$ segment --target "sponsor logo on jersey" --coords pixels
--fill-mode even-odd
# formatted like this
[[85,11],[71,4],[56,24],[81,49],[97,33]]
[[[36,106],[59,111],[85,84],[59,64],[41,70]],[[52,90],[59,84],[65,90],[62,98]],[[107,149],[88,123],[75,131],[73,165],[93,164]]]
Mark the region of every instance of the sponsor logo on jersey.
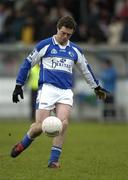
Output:
[[64,58],[60,59],[61,64],[62,63],[65,63],[66,61],[66,59],[62,59]]
[[64,67],[68,69],[70,71],[71,71],[71,67],[72,67],[70,64],[66,63],[66,59],[62,58],[62,59],[55,61],[56,60],[52,60],[52,68],[54,68],[54,69],[58,67],[59,66],[60,67]]

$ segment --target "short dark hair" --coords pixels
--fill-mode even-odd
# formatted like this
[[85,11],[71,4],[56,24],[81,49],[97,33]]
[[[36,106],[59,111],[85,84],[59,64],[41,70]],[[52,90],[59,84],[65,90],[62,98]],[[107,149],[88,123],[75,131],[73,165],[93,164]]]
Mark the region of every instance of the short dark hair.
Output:
[[61,29],[62,26],[67,27],[65,28],[73,29],[75,32],[76,26],[77,25],[73,17],[69,16],[63,16],[65,17],[61,17],[58,21],[57,26],[58,29]]

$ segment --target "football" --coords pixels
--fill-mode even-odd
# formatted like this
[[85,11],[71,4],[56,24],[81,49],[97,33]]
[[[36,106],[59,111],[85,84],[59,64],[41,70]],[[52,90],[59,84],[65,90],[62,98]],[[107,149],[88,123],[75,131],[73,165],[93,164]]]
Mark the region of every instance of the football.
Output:
[[59,135],[62,131],[62,123],[60,119],[54,116],[50,116],[46,118],[45,118],[43,122],[42,123],[42,130],[44,134],[50,137],[54,137]]

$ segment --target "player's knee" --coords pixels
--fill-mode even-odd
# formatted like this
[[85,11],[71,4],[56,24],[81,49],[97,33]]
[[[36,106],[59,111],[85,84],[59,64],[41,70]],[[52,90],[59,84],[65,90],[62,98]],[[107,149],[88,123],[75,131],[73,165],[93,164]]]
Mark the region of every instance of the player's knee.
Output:
[[30,128],[33,128],[34,127],[36,123],[32,123],[30,126]]
[[65,131],[67,129],[68,125],[68,120],[65,120],[61,123],[63,123],[63,131]]

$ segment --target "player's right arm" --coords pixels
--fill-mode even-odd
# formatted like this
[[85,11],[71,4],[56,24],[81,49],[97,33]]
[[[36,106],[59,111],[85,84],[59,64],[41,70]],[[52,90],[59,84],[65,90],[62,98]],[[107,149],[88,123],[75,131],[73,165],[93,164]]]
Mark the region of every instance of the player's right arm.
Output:
[[14,89],[12,97],[12,101],[15,103],[19,102],[19,97],[17,96],[20,96],[23,100],[23,92],[22,87],[25,83],[27,79],[30,69],[35,65],[39,63],[41,59],[45,54],[47,50],[48,46],[49,48],[49,43],[51,40],[51,38],[44,40],[40,42],[36,45],[34,49],[24,61],[21,66],[18,73],[16,80],[16,82],[15,89]]
[[36,64],[39,63],[39,51],[35,48],[24,61],[20,67],[16,80],[16,84],[19,85],[23,86],[25,83],[28,76],[29,72],[31,68],[32,67]]
[[25,83],[28,76],[29,72],[32,66],[33,67],[37,62],[38,64],[39,58],[39,53],[37,49],[35,48],[24,61],[21,66],[17,75],[16,81],[16,85],[14,90],[13,92],[12,101],[15,103],[19,102],[19,95],[22,100],[23,98],[23,91],[22,87]]
[[40,41],[42,42],[38,43],[34,49],[28,56],[24,61],[20,67],[19,71],[17,75],[15,88],[13,92],[12,99],[13,102],[15,103],[19,102],[19,97],[17,96],[20,96],[23,100],[23,94],[22,85],[23,87],[26,81],[30,70],[35,64],[39,63],[41,58],[45,53],[47,49],[47,46],[46,41]]

